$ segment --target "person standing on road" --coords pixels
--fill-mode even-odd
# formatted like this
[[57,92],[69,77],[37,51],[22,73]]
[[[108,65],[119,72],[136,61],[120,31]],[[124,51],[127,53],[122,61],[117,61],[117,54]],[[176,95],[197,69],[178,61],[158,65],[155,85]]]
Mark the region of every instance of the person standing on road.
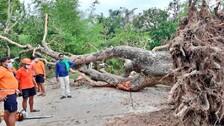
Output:
[[35,79],[39,89],[40,86],[40,89],[41,93],[37,96],[46,96],[46,92],[44,84],[45,78],[46,80],[45,66],[43,62],[36,57],[32,57],[34,60],[35,61],[32,65],[32,69],[34,70],[35,74]]
[[22,62],[23,66],[19,69],[18,70],[16,74],[16,78],[18,79],[19,83],[19,89],[21,90],[23,99],[22,104],[23,110],[27,111],[27,102],[29,98],[30,113],[31,112],[39,112],[39,110],[35,110],[33,107],[34,103],[34,95],[36,95],[36,89],[35,89],[37,85],[35,81],[34,74],[33,70],[31,69],[30,68],[31,60],[27,58],[23,59]]
[[69,69],[73,67],[74,65],[74,63],[69,61],[64,58],[64,54],[60,54],[58,55],[59,61],[56,62],[55,74],[57,82],[59,82],[61,87],[62,92],[62,96],[59,98],[62,99],[66,98],[66,95],[69,99],[70,98],[72,97],[70,93],[69,77]]
[[10,63],[10,58],[8,57],[2,57],[0,60],[1,64],[0,69],[0,92],[1,100],[4,100],[4,119],[7,126],[15,126],[16,119],[17,107],[17,94],[16,94],[18,90],[18,82],[14,76],[10,69],[12,67],[12,63]]

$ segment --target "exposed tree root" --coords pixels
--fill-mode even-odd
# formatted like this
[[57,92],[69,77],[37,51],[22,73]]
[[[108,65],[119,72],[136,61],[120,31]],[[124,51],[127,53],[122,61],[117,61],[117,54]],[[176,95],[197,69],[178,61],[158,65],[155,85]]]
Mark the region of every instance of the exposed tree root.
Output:
[[223,119],[224,113],[224,91],[223,93],[224,87],[224,37],[223,14],[218,12],[219,3],[216,8],[215,6],[214,12],[216,16],[213,18],[207,9],[206,1],[204,0],[199,12],[196,8],[197,0],[193,1],[189,0],[189,6],[188,17],[183,20],[180,26],[177,37],[170,41],[170,52],[173,58],[174,72],[175,83],[170,92],[169,99],[170,104],[174,105],[175,112],[175,116],[181,117],[183,121],[183,125],[199,126],[203,125],[224,125]]

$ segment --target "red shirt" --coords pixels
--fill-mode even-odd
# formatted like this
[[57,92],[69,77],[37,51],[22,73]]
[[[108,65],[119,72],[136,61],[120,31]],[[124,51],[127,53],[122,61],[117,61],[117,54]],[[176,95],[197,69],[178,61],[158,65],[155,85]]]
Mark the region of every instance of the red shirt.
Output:
[[26,69],[23,67],[21,67],[16,73],[16,77],[19,81],[19,89],[26,89],[34,87],[33,79],[34,73],[32,69]]

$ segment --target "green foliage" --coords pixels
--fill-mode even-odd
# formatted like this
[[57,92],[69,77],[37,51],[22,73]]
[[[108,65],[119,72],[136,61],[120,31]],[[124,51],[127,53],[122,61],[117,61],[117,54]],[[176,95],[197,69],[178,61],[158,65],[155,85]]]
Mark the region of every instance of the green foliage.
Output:
[[23,4],[21,4],[19,0],[0,0],[0,23],[1,23],[5,24],[8,18],[7,19],[8,15],[8,10],[9,4],[11,8],[10,9],[11,12],[13,17],[9,22],[10,23],[14,23],[15,21],[20,19],[24,12],[24,8]]
[[113,74],[120,75],[122,75],[124,73],[124,69],[123,66],[124,62],[116,59],[114,58],[108,60],[107,59],[106,64],[109,66],[105,69],[109,72]]
[[[177,28],[177,21],[170,19],[171,15],[168,11],[154,8],[150,8],[146,10],[140,15],[134,15],[134,9],[130,10],[121,7],[119,10],[109,10],[109,16],[105,17],[103,15],[94,15],[95,6],[92,6],[91,14],[87,17],[83,18],[82,13],[78,8],[78,0],[32,0],[35,5],[35,9],[34,13],[25,13],[23,4],[17,3],[20,1],[18,0],[13,1],[14,10],[13,17],[9,24],[13,24],[17,20],[19,22],[10,33],[7,37],[20,44],[30,44],[36,47],[39,43],[40,45],[43,38],[44,32],[45,14],[48,14],[48,32],[46,41],[51,49],[59,52],[77,54],[84,54],[99,51],[105,48],[113,46],[125,45],[147,49],[151,49],[156,46],[163,44],[164,40],[172,39]],[[115,59],[107,60],[108,65],[107,70],[113,73],[119,74],[123,73],[123,62]],[[8,0],[0,0],[0,23],[5,23],[7,19]],[[9,45],[11,49],[11,56],[16,57],[22,49]],[[0,55],[6,55],[7,51],[4,42],[0,40]],[[186,14],[186,10],[181,9],[179,10],[184,10],[178,15],[180,18]],[[23,57],[29,57],[32,52],[23,55]],[[186,4],[182,4],[181,8],[187,8]]]
[[[5,34],[3,33],[4,29],[7,27],[11,26],[16,22],[20,22],[22,17],[24,16],[24,6],[18,1],[20,0],[1,0],[0,3],[0,23],[1,25],[0,30],[0,34],[4,34],[5,35],[4,36],[8,37],[14,41],[15,41],[17,42],[18,38],[17,40],[18,31],[16,26],[15,28],[10,30],[10,34]],[[11,55],[11,57],[13,57],[17,56],[19,51],[21,51],[21,49],[17,48],[16,47],[9,44],[6,44],[5,41],[1,40],[0,41],[0,56],[4,56],[8,55],[7,52],[7,45],[10,49]],[[8,15],[8,9],[9,9],[11,17],[12,18],[8,18],[9,16]]]
[[178,24],[175,21],[174,23],[170,21],[163,21],[165,22],[161,22],[158,26],[158,27],[150,31],[149,34],[150,38],[154,41],[150,43],[149,44],[150,49],[152,49],[156,46],[161,46],[159,45],[163,44],[163,40],[169,40],[173,38],[175,34]]
[[161,22],[167,21],[167,20],[169,16],[167,12],[163,10],[154,8],[150,8],[150,9],[143,11],[143,14],[136,18],[133,22],[134,27],[135,27],[144,31],[149,31],[156,28]]
[[143,12],[143,14],[136,18],[133,22],[134,27],[146,33],[148,33],[149,40],[150,40],[147,47],[149,49],[151,49],[162,44],[164,40],[169,40],[173,38],[174,34],[176,31],[178,24],[177,26],[177,22],[172,22],[174,21],[169,20],[169,15],[167,11],[154,8],[151,8]]
[[7,18],[8,6],[7,1],[9,0],[1,0],[0,3],[0,21],[1,23],[6,22]]
[[135,47],[144,48],[147,44],[148,40],[147,39],[148,37],[147,32],[145,32],[137,31],[130,26],[127,26],[123,27],[123,29],[117,29],[116,31],[116,35],[113,34],[111,38],[107,40],[107,46],[114,46],[125,45]]

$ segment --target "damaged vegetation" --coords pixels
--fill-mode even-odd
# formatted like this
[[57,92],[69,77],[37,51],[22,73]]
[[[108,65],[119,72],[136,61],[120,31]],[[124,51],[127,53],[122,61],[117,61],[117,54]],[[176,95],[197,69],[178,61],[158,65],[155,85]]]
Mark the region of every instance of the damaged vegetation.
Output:
[[169,100],[169,104],[173,105],[175,116],[182,118],[182,124],[187,126],[192,125],[199,126],[203,125],[203,126],[212,124],[213,125],[224,125],[224,93],[223,95],[224,85],[223,77],[224,69],[224,22],[223,17],[224,13],[219,12],[220,2],[214,9],[214,14],[208,11],[208,9],[205,0],[203,0],[203,4],[202,4],[199,12],[196,8],[197,0],[193,1],[189,0],[189,8],[187,17],[180,23],[180,29],[178,30],[178,34],[170,43],[170,52],[172,56],[173,62],[173,71],[175,82],[170,92]]
[[[202,4],[198,5],[198,0],[189,0],[189,9],[186,17],[180,21],[178,30],[175,38],[169,41],[167,45],[161,47],[164,48],[169,48],[170,51],[155,51],[162,48],[158,47],[152,51],[128,46],[117,46],[112,48],[108,48],[98,52],[82,55],[77,55],[71,54],[66,56],[67,60],[74,61],[79,68],[70,71],[78,74],[84,78],[93,86],[102,86],[115,87],[119,89],[132,92],[133,91],[139,91],[144,88],[158,84],[172,85],[168,101],[174,111],[174,115],[182,120],[178,125],[192,126],[219,125],[224,125],[224,75],[224,13],[219,11],[220,3],[218,3],[213,12],[210,11],[205,0],[203,0]],[[21,49],[18,55],[15,59],[21,59],[22,54],[30,53],[45,58],[52,57],[51,61],[56,61],[59,53],[49,47],[50,43],[47,39],[48,35],[48,28],[50,17],[45,13],[44,33],[40,44],[38,45],[22,44],[13,40],[9,35],[10,31],[14,27],[14,23],[10,28],[7,24],[3,34],[0,34],[0,39],[6,44],[12,45]],[[96,70],[86,66],[87,63],[105,60],[112,58],[116,58],[125,62],[124,69],[125,73],[121,76],[115,75],[103,70]],[[45,60],[49,64],[55,64],[52,63]],[[130,75],[134,70],[135,74]],[[8,52],[10,53],[10,48]]]

